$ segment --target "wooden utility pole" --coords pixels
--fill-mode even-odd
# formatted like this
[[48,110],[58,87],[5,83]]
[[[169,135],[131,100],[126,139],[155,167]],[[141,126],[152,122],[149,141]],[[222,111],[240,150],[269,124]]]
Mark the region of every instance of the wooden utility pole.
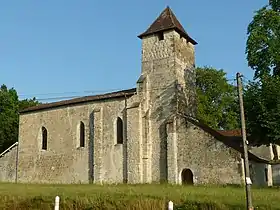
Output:
[[252,200],[251,191],[251,183],[249,167],[248,154],[247,146],[246,131],[245,121],[244,110],[243,101],[242,88],[242,84],[241,77],[240,73],[237,73],[236,75],[238,91],[240,108],[240,113],[242,132],[243,143],[244,153],[244,162],[245,174],[246,192],[247,210],[253,210]]

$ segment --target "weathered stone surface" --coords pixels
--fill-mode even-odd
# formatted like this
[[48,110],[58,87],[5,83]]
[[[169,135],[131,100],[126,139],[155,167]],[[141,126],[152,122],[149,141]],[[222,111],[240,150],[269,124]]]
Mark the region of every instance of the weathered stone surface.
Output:
[[[116,145],[115,140],[115,130],[114,123],[118,117],[122,117],[122,112],[124,108],[124,98],[121,99],[82,105],[59,108],[52,110],[35,112],[30,114],[21,115],[20,120],[20,138],[19,161],[19,180],[23,182],[45,182],[68,183],[88,183],[91,176],[95,182],[123,182],[123,150],[122,145]],[[84,148],[79,148],[79,130],[78,126],[81,120],[85,123],[86,144]],[[47,127],[48,133],[48,148],[45,152],[41,148],[41,126]]]
[[[180,117],[177,121],[178,137],[180,140],[178,143],[178,172],[179,176],[183,169],[189,169],[193,172],[194,178],[194,182],[200,184],[210,183],[217,184],[241,184],[242,172],[242,168],[241,158],[240,154],[236,151],[228,147],[208,134],[200,128],[185,120]],[[179,184],[181,181],[181,177],[179,177]]]
[[4,156],[0,157],[0,181],[11,182],[15,182],[16,180],[16,170],[17,146],[13,147],[8,153],[4,154]]

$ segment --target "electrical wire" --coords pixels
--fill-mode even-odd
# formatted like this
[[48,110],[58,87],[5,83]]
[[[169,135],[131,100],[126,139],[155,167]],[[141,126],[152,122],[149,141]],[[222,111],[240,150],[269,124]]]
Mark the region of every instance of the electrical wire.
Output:
[[[53,95],[57,95],[74,94],[69,96],[60,96],[41,98],[37,98],[35,97],[36,100],[40,102],[40,101],[59,100],[64,100],[71,99],[88,96],[92,95],[94,93],[101,93],[105,94],[110,92],[114,92],[126,90],[124,89],[108,89],[106,90],[89,90],[78,92],[67,92],[49,93],[31,94],[19,94],[19,97],[22,98],[26,98],[26,96],[30,96],[32,97],[35,95],[44,96]],[[166,89],[166,87],[161,87],[159,88],[154,88],[144,91],[148,91],[161,90]],[[229,79],[225,80],[228,82],[232,82],[237,80],[234,78],[233,79]],[[90,95],[85,93],[91,93]],[[77,95],[73,95],[75,94]]]

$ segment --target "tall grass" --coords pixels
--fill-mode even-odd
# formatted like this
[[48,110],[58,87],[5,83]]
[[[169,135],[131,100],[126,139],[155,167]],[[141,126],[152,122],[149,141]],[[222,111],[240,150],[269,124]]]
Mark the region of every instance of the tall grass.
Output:
[[[157,185],[79,185],[54,185],[16,184],[0,183],[0,209],[18,210],[19,209],[40,209],[45,210],[54,208],[54,200],[56,195],[60,196],[61,201],[60,209],[81,209],[124,210],[126,209],[131,210],[148,210],[167,209],[167,204],[170,199],[175,203],[175,209],[181,210],[186,209],[190,210],[195,209],[208,209],[215,210],[238,209],[245,209],[246,204],[244,188],[238,187],[198,186],[195,187],[187,186]],[[280,193],[278,189],[266,188],[261,189],[252,189],[254,209],[261,209],[265,210],[276,209],[280,209]]]

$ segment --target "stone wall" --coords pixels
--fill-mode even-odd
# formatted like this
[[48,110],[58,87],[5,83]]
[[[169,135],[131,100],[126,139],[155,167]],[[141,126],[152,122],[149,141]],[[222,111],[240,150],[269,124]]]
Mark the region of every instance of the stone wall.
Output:
[[178,140],[177,143],[177,178],[177,182],[181,183],[181,174],[183,169],[188,169],[192,170],[194,183],[199,184],[204,184],[208,183],[213,184],[241,184],[243,174],[242,173],[242,161],[239,153],[236,151],[228,147],[223,143],[217,140],[200,128],[187,121],[183,118],[178,118],[177,123],[178,134],[177,135]]
[[139,106],[132,106],[127,108],[127,123],[128,121],[127,128],[127,154],[128,154],[127,158],[128,168],[127,166],[128,183],[142,183],[143,181],[143,154],[141,132],[140,126],[141,124],[141,118],[139,108]]
[[[124,98],[120,99],[112,99],[102,102],[98,101],[82,105],[77,105],[23,114],[20,117],[19,178],[19,182],[37,182],[60,183],[87,183],[93,181],[97,183],[103,182],[112,183],[123,182],[123,178],[124,172],[123,167],[124,163],[123,154],[123,144],[116,144],[116,133],[115,122],[118,116],[123,119],[123,110],[125,106]],[[81,120],[85,125],[85,147],[79,147],[79,124]],[[48,150],[42,150],[41,126],[46,127],[48,132]]]
[[16,180],[16,164],[17,150],[17,146],[15,146],[8,152],[1,157],[0,158],[0,182],[15,182]]

